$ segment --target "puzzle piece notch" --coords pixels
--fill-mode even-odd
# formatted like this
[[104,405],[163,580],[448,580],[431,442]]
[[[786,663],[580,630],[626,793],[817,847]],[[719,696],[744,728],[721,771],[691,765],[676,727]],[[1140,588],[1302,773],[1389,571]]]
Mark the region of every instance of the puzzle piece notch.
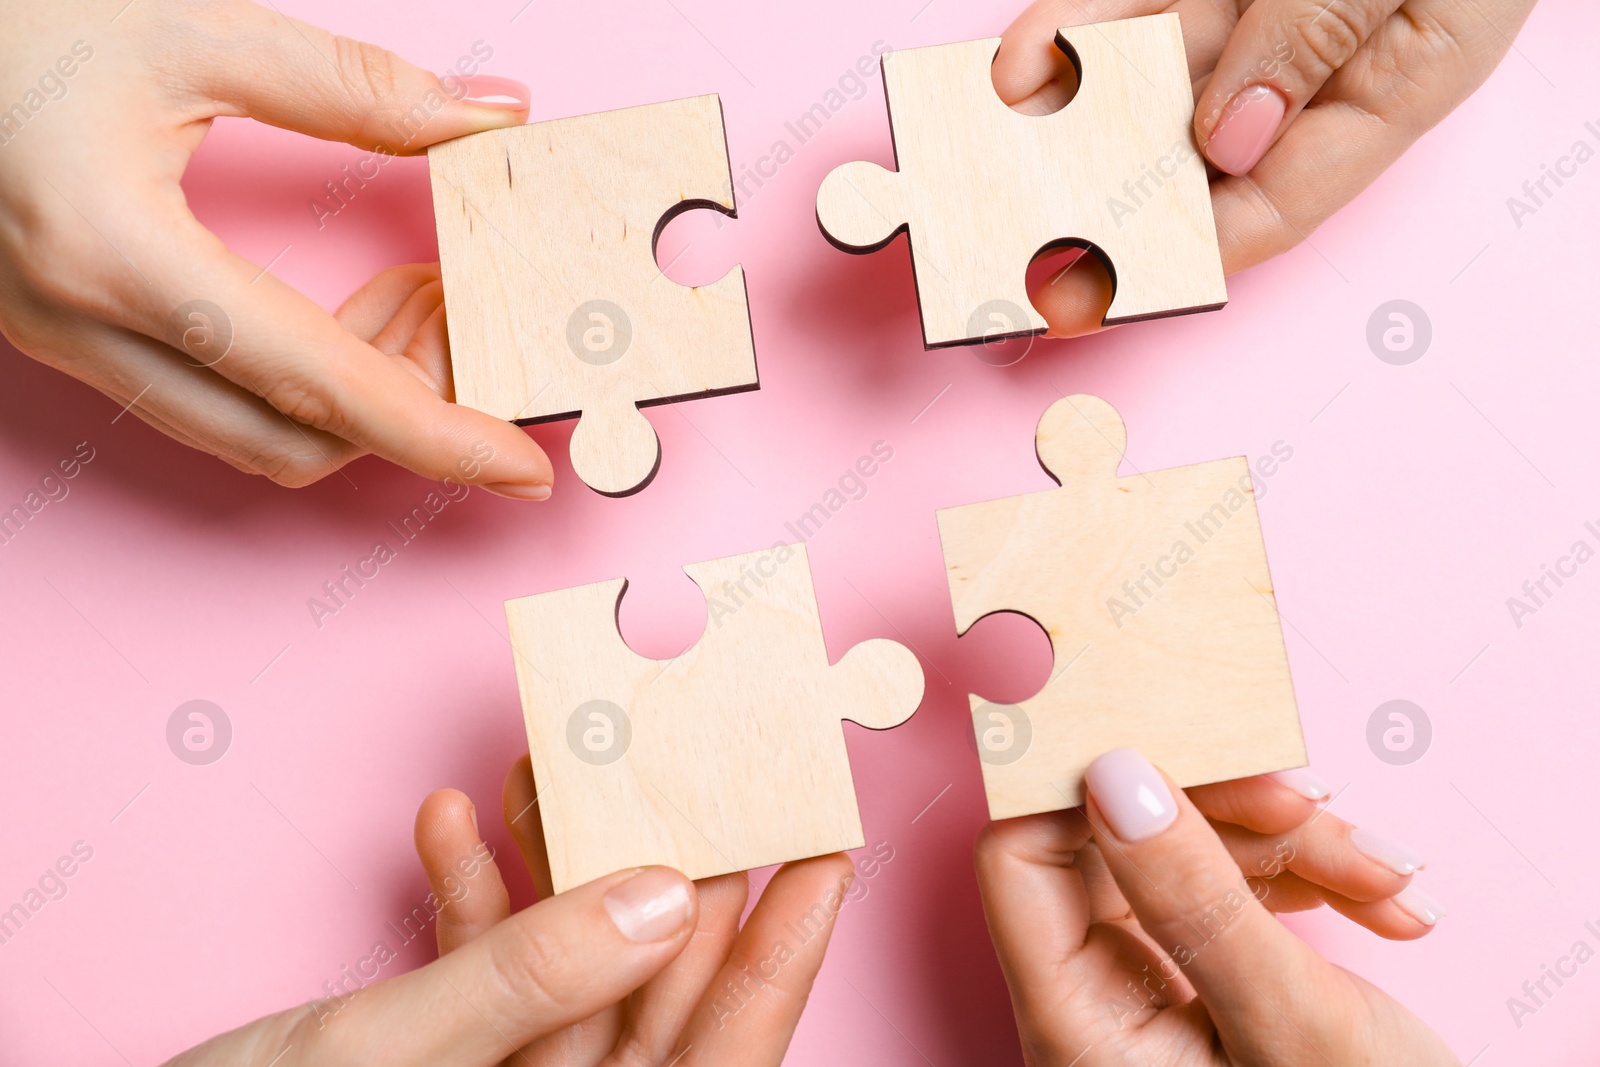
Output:
[[1050,638],[1053,662],[1050,678],[1036,695],[1008,706],[969,696],[991,817],[998,820],[1080,804],[1082,773],[1093,758],[1112,747],[1135,745],[1185,787],[1304,765],[1306,756],[1247,465],[1241,457],[1117,478],[1126,435],[1115,409],[1096,397],[1077,395],[1056,401],[1040,420],[1035,449],[1061,488],[940,510],[938,521],[958,634],[987,615],[1009,610],[1035,620]]
[[[737,264],[713,284],[690,288],[663,278],[654,255],[661,229],[680,212],[704,207],[734,215],[735,205],[719,99],[711,95],[480,133],[435,145],[429,152],[457,402],[523,424],[578,417],[576,472],[609,496],[641,489],[660,461],[659,442],[643,417],[623,409],[758,388],[743,269]],[[581,425],[597,410],[605,426],[584,433]]]
[[[795,658],[810,671],[826,672],[828,708],[838,708],[833,717],[876,730],[888,729],[906,722],[919,705],[926,681],[918,659],[904,646],[889,639],[872,639],[851,647],[836,664],[828,665],[806,548],[802,544],[688,565],[684,570],[708,598],[708,631],[684,655],[709,654],[712,647],[726,643],[730,655],[763,655],[766,644],[758,625],[722,633],[721,622],[749,605],[762,612],[766,625],[777,627],[781,618],[805,635],[803,649]],[[760,601],[744,600],[747,589],[760,582]]]
[[1036,431],[1035,450],[1042,468],[1061,486],[1072,480],[1085,481],[1092,478],[1114,477],[1126,451],[1126,427],[1120,415],[1112,405],[1097,396],[1076,394],[1053,403],[1041,418]]
[[852,161],[839,166],[826,175],[817,195],[817,220],[825,238],[838,249],[854,254],[867,254],[883,248],[909,227],[910,208],[902,200],[904,181],[902,174],[868,161]]
[[1115,295],[1103,321],[1106,325],[1221,308],[1227,297],[1204,166],[1192,134],[1193,101],[1178,14],[1164,14],[1059,30],[1057,42],[1081,72],[1078,92],[1064,108],[1049,116],[1025,116],[1011,110],[996,94],[989,74],[999,38],[887,53],[882,62],[896,155],[896,171],[849,163],[827,177],[818,192],[817,221],[832,242],[847,251],[865,253],[883,247],[902,229],[908,229],[926,347],[986,341],[996,308],[1024,335],[1048,328],[1026,294],[1026,270],[1037,255],[1062,245],[1092,248],[1109,266]]
[[[685,567],[707,599],[707,629],[682,655],[663,662],[639,656],[622,641],[615,615],[626,585],[621,579],[509,601],[507,610],[552,872],[557,891],[624,867],[664,862],[698,878],[857,847],[863,842],[841,719],[881,730],[905,721],[920,703],[924,682],[916,656],[890,640],[864,641],[829,666],[803,545],[773,549]],[[627,740],[622,752],[600,764],[577,743],[573,719],[599,702],[622,710],[621,720],[596,724]]]
[[659,439],[654,427],[634,403],[608,401],[599,406],[585,410],[574,428],[569,447],[570,461],[577,476],[598,493],[609,496],[626,496],[647,487],[659,469],[661,450]]

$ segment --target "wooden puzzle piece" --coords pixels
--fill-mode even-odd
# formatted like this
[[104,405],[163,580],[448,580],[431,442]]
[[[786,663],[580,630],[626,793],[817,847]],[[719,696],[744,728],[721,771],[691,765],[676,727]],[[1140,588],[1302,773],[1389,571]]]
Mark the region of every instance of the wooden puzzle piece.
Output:
[[647,485],[660,460],[659,440],[638,406],[754,388],[758,385],[742,267],[735,265],[721,280],[693,289],[664,278],[653,255],[664,224],[681,211],[704,206],[735,215],[720,101],[706,96],[484,132],[431,146],[429,156],[457,402],[508,420],[529,423],[580,416],[570,444],[573,469],[586,484],[607,495],[623,495]]
[[1060,488],[940,510],[937,517],[958,635],[989,613],[1009,610],[1030,617],[1047,632],[1055,655],[1051,675],[1039,693],[1015,706],[969,697],[991,818],[1000,819],[1077,806],[1084,770],[1096,756],[1115,747],[1136,746],[1184,787],[1301,766],[1307,762],[1248,466],[1237,458],[1117,478],[1126,440],[1122,419],[1108,403],[1094,396],[1074,395],[1055,402],[1038,423],[1037,456]]
[[804,545],[784,546],[685,567],[707,599],[708,626],[698,642],[673,660],[657,661],[635,654],[621,639],[615,620],[627,581],[619,579],[512,600],[506,606],[554,888],[558,892],[619,869],[648,864],[669,864],[695,879],[858,847],[864,842],[841,720],[883,730],[906,721],[921,701],[924,679],[916,657],[896,642],[880,639],[859,644],[829,666]]
[[850,162],[829,173],[817,195],[818,222],[828,239],[847,252],[872,253],[907,229],[927,348],[1040,332],[1047,327],[1026,293],[1025,272],[1036,255],[1059,247],[1086,246],[1099,251],[1112,276],[1115,293],[1104,324],[1221,308],[1227,298],[1205,169],[1191,130],[1193,94],[1176,12],[1062,29],[1056,43],[1078,68],[1080,87],[1072,100],[1055,115],[1027,116],[1011,110],[995,93],[990,72],[999,38],[891,52],[881,59],[898,169],[892,172],[870,162]]

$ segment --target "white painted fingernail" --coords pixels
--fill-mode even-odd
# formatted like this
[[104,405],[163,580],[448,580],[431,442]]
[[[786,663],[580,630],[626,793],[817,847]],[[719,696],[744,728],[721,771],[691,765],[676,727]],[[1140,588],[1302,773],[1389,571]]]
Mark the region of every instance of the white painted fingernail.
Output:
[[1425,861],[1422,856],[1410,847],[1367,829],[1358,827],[1351,830],[1349,837],[1350,843],[1357,851],[1399,875],[1409,875],[1425,866]]
[[1324,780],[1307,768],[1298,768],[1289,770],[1271,773],[1266,776],[1309,800],[1320,802],[1328,798],[1331,792],[1329,785]]
[[1401,908],[1419,922],[1427,926],[1433,926],[1449,913],[1436,900],[1415,886],[1408,886],[1393,898]]

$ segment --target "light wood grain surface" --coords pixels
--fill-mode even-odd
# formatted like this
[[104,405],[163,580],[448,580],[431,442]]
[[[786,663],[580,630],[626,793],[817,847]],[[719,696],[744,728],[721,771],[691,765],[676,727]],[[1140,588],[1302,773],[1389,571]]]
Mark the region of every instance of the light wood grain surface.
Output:
[[841,720],[883,730],[907,720],[922,699],[924,680],[919,663],[905,647],[881,638],[857,645],[829,666],[805,548],[795,544],[686,567],[707,598],[708,620],[703,636],[680,656],[660,662],[637,655],[619,637],[616,611],[627,582],[619,579],[512,600],[506,606],[554,887],[557,892],[619,869],[662,863],[699,878],[858,847],[864,843]]
[[1036,443],[1039,459],[1060,488],[941,510],[937,516],[958,634],[987,614],[1008,610],[1031,617],[1048,633],[1054,654],[1050,678],[1038,693],[1015,706],[991,704],[975,694],[970,699],[991,818],[1007,818],[1079,805],[1083,772],[1092,759],[1111,748],[1134,745],[1184,787],[1301,766],[1306,755],[1248,467],[1241,457],[1117,478],[1126,438],[1117,411],[1097,397],[1076,394],[1053,403],[1038,424]]
[[882,61],[898,170],[857,160],[828,174],[817,195],[818,223],[835,244],[849,251],[872,252],[908,228],[926,346],[933,347],[1046,329],[1025,290],[1025,272],[1037,254],[1054,246],[1091,244],[1109,258],[1116,293],[1104,320],[1107,325],[1218,308],[1227,300],[1205,169],[1190,128],[1195,104],[1176,12],[1063,29],[1057,43],[1078,58],[1082,81],[1075,97],[1055,115],[1027,116],[1011,110],[996,94],[989,74],[999,38],[891,52]]
[[531,423],[582,414],[570,444],[573,468],[596,491],[619,496],[646,485],[660,461],[659,439],[637,405],[756,387],[757,377],[742,267],[735,266],[719,281],[696,288],[682,287],[661,274],[654,255],[658,231],[674,213],[692,207],[713,207],[733,214],[734,204],[720,102],[710,95],[475,134],[433,146],[429,154],[457,402],[509,420]]

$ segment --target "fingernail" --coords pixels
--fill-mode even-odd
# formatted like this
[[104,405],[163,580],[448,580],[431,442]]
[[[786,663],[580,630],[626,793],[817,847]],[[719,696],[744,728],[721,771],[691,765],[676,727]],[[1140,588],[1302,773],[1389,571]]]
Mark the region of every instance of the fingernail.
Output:
[[1371,831],[1359,827],[1351,830],[1349,837],[1351,845],[1363,855],[1400,875],[1409,875],[1426,865],[1422,856],[1407,846]]
[[603,899],[606,910],[619,931],[630,940],[643,943],[661,941],[678,932],[688,922],[690,911],[688,884],[682,876],[666,868],[646,868],[608,891]]
[[493,483],[482,486],[487,491],[511,499],[534,501],[542,501],[551,497],[551,486],[546,484]]
[[1136,749],[1120,748],[1101,755],[1089,767],[1085,775],[1088,788],[1115,835],[1123,841],[1136,842],[1155,836],[1171,825],[1179,811],[1163,777]]
[[522,111],[531,107],[531,89],[525,84],[509,78],[492,75],[480,74],[459,79],[465,90],[459,99],[467,105],[484,108],[511,111]]
[[1289,770],[1270,773],[1266,776],[1309,800],[1318,801],[1324,800],[1330,795],[1331,789],[1325,781],[1307,768],[1298,768]]
[[1420,923],[1431,927],[1449,913],[1433,898],[1415,886],[1408,886],[1393,898],[1396,904]]
[[475,835],[479,835],[481,837],[475,805],[469,803],[469,814]]
[[1286,113],[1287,100],[1271,86],[1257,84],[1247,87],[1231,99],[1212,131],[1205,147],[1205,154],[1215,166],[1231,175],[1244,175],[1255,166],[1270,144]]

